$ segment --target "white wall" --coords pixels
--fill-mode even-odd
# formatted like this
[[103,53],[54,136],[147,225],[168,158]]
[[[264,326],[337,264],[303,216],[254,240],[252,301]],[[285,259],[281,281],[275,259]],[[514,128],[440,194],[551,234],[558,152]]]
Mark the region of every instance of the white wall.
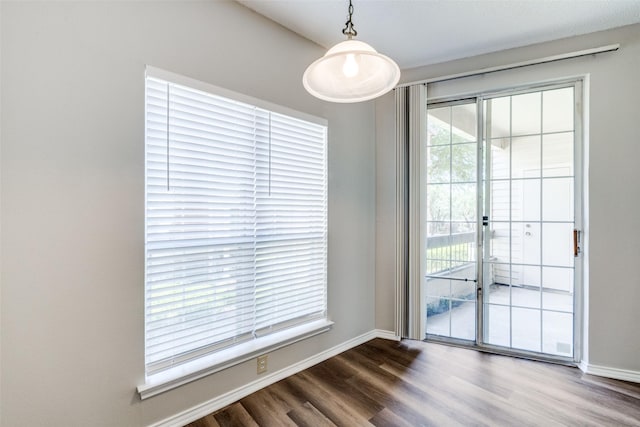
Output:
[[[640,258],[640,229],[636,225],[640,204],[640,169],[637,165],[640,157],[640,103],[637,98],[640,91],[640,24],[614,30],[475,57],[447,63],[403,71],[403,81],[407,82],[463,72],[615,43],[621,43],[620,51],[446,82],[430,87],[429,97],[470,94],[482,91],[587,74],[588,103],[585,107],[589,118],[587,129],[588,141],[585,149],[587,176],[584,184],[589,189],[586,198],[588,221],[584,233],[587,245],[585,254],[588,310],[589,314],[586,327],[588,346],[585,356],[590,364],[631,371],[640,379],[640,309],[640,280],[635,270]],[[387,95],[376,102],[377,203],[376,232],[378,236],[376,251],[376,295],[377,299],[376,328],[393,329],[393,309],[379,307],[392,292],[395,267],[393,245],[387,246],[380,236],[392,236],[395,222],[395,188],[388,184],[395,181],[395,162],[392,157],[393,135],[388,128],[394,121],[381,121],[380,117],[393,117],[393,95]]]
[[1,221],[1,367],[2,407],[0,422],[3,426],[142,426],[163,419],[256,379],[254,360],[141,402],[134,388],[144,381],[143,317],[144,69],[147,64],[329,119],[329,313],[336,326],[329,332],[270,354],[271,373],[374,329],[375,164],[373,102],[349,106],[331,105],[314,99],[303,90],[300,78],[306,66],[323,53],[322,49],[235,3],[227,1],[79,2],[2,2],[1,31]]

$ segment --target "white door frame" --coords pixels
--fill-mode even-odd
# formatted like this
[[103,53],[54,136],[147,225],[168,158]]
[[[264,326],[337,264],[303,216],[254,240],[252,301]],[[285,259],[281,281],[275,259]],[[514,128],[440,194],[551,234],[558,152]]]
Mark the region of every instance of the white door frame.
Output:
[[[469,346],[498,353],[513,354],[538,359],[565,362],[579,362],[583,356],[582,343],[584,319],[583,295],[584,241],[580,242],[581,251],[574,261],[574,308],[573,323],[574,327],[573,336],[574,342],[573,356],[569,358],[530,351],[513,349],[489,345],[484,342],[483,289],[485,275],[483,250],[488,242],[488,233],[484,233],[483,219],[482,212],[488,212],[487,205],[490,197],[485,197],[483,164],[489,166],[487,162],[490,157],[483,147],[485,139],[485,121],[483,105],[485,100],[502,96],[513,95],[573,86],[574,90],[574,223],[576,230],[584,230],[584,189],[583,148],[584,144],[583,117],[583,103],[584,77],[576,78],[519,87],[511,89],[484,93],[471,97],[476,99],[478,123],[478,150],[477,189],[478,193],[477,236],[478,253],[477,266],[476,333],[476,342]],[[471,98],[467,96],[458,98],[430,100],[429,104],[438,103],[448,103]],[[426,316],[421,309],[420,314],[423,324],[426,324]],[[426,298],[421,295],[420,300],[424,309]],[[451,339],[459,344],[459,340]]]

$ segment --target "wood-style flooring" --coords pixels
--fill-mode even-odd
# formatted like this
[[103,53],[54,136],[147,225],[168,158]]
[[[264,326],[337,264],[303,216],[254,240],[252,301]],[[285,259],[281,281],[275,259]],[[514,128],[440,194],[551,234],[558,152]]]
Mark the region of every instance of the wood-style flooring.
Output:
[[187,427],[264,426],[401,426],[640,426],[640,385],[586,375],[576,368],[489,354],[467,349],[417,341],[393,341],[374,339],[252,394],[231,405],[192,423]]

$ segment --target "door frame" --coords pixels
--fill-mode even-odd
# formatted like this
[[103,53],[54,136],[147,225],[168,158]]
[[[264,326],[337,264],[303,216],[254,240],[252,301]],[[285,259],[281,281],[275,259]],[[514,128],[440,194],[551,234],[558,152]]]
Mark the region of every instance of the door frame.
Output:
[[[427,99],[427,108],[436,105],[454,105],[475,99],[477,114],[477,220],[476,239],[477,247],[476,272],[477,276],[476,315],[476,342],[431,335],[424,335],[427,340],[447,343],[499,354],[520,356],[532,359],[574,365],[582,359],[583,327],[585,323],[584,300],[584,262],[585,243],[584,238],[580,238],[580,251],[574,259],[573,316],[573,357],[567,357],[492,345],[484,342],[484,252],[488,235],[484,232],[483,213],[488,211],[485,206],[489,201],[489,196],[485,197],[484,168],[490,156],[485,148],[486,135],[484,101],[488,99],[570,87],[574,88],[574,224],[581,237],[585,228],[584,220],[586,208],[585,201],[585,176],[583,152],[585,143],[584,134],[584,118],[585,76],[570,78],[518,86],[510,88],[483,92],[471,95],[431,99]],[[423,315],[421,324],[426,324],[426,315]],[[426,301],[421,295],[420,300]]]

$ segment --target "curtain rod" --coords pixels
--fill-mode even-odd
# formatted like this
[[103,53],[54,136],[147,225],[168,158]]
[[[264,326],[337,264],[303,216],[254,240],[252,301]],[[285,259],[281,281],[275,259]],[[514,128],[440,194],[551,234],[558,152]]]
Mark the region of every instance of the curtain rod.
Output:
[[446,81],[463,78],[479,75],[514,69],[558,61],[607,52],[617,51],[620,47],[619,43],[609,45],[561,54],[520,62],[504,65],[480,69],[472,71],[449,75],[437,77],[400,84],[395,88],[400,88],[418,84],[425,84]]

